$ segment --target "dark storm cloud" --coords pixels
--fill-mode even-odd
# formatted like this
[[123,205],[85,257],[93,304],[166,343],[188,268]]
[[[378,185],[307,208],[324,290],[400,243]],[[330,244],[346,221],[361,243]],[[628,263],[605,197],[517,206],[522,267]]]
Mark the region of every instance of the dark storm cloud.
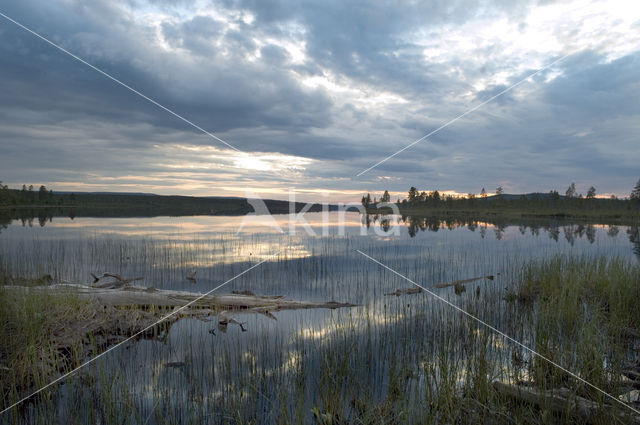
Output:
[[[291,128],[328,125],[331,121],[328,111],[331,102],[319,91],[304,90],[278,67],[247,64],[241,59],[242,55],[255,48],[250,38],[240,31],[226,32],[224,44],[231,51],[230,58],[219,60],[220,53],[212,50],[209,38],[218,34],[219,30],[209,17],[198,17],[179,26],[162,25],[163,33],[169,44],[184,48],[201,56],[214,56],[202,63],[173,61],[169,55],[147,53],[145,48],[149,35],[133,31],[126,33],[134,25],[123,16],[109,16],[113,26],[106,29],[96,17],[87,28],[70,25],[61,32],[56,26],[42,33],[55,33],[61,44],[117,78],[206,128],[221,132],[240,127],[276,126]],[[121,122],[148,122],[156,126],[191,130],[185,124],[76,61],[6,21],[2,25],[3,34],[2,53],[4,63],[2,69],[3,103],[15,110],[19,108],[43,113],[52,121],[64,121],[65,117],[76,119],[86,116],[99,120],[106,119]],[[26,6],[11,15],[37,29],[41,15]],[[53,11],[55,18],[70,13],[72,9]],[[80,33],[73,33],[70,28],[76,27]],[[113,38],[121,42],[112,45]],[[105,41],[97,42],[102,36]]]

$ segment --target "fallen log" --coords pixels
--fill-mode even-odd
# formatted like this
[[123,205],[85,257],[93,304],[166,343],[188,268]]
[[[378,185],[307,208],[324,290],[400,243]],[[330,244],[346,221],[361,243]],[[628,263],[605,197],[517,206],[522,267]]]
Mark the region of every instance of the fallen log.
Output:
[[[320,302],[289,300],[282,296],[256,295],[248,291],[238,292],[230,294],[203,294],[185,291],[161,290],[150,287],[127,286],[106,288],[75,284],[56,284],[48,286],[29,288],[33,290],[49,291],[56,294],[73,296],[82,301],[87,301],[104,308],[123,308],[132,309],[143,312],[155,312],[154,316],[161,317],[161,310],[166,311],[181,308],[179,317],[204,317],[225,312],[228,318],[231,312],[241,312],[263,314],[270,318],[275,319],[272,312],[283,310],[312,309],[333,309],[356,306],[351,303],[342,303],[334,301]],[[25,287],[15,286],[3,286],[9,290],[18,290]],[[233,320],[227,320],[227,323],[239,323]],[[182,308],[188,304],[188,308]]]
[[498,394],[505,396],[519,402],[530,404],[542,408],[548,408],[553,412],[557,414],[568,414],[577,419],[581,422],[590,424],[602,422],[602,415],[612,415],[625,423],[636,424],[640,424],[640,415],[635,414],[632,410],[619,406],[614,407],[608,404],[602,405],[596,402],[574,394],[569,389],[565,388],[550,390],[542,390],[529,386],[507,384],[499,381],[495,381],[491,384]]
[[[494,280],[495,276],[499,276],[500,272],[495,275],[490,275],[459,280],[447,282],[443,282],[435,284],[430,286],[430,288],[437,289],[454,286],[458,295],[465,291],[464,284],[484,279]],[[415,294],[423,292],[422,288],[416,286],[404,289],[399,289],[393,292],[383,294],[387,296],[393,295],[397,296],[404,295]]]
[[[299,301],[286,299],[282,296],[258,295],[251,295],[247,292],[226,294],[204,294],[185,291],[167,290],[160,290],[152,287],[126,286],[114,288],[105,288],[75,284],[55,284],[37,289],[78,296],[80,300],[88,300],[104,306],[119,307],[155,307],[170,308],[181,307],[191,302],[189,309],[232,310],[238,310],[257,309],[274,311],[287,310],[325,308],[332,309],[355,306],[355,304],[332,301],[324,302]],[[15,286],[11,287],[5,286],[5,288],[20,288]]]

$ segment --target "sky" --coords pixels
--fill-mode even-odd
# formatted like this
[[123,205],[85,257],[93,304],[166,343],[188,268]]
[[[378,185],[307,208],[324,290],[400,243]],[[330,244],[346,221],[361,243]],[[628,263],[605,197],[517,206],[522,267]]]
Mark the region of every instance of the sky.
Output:
[[[210,196],[256,196],[285,199],[292,193],[301,201],[357,202],[365,191],[377,196],[387,188],[394,197],[405,196],[409,187],[463,193],[493,192],[499,185],[508,193],[564,191],[573,181],[581,194],[593,185],[599,194],[627,196],[640,176],[640,4],[626,1],[467,1],[437,0],[417,2],[234,0],[210,1],[24,0],[0,3],[0,59],[0,180],[12,187],[44,184],[55,191],[117,191]],[[11,22],[10,18],[149,98],[146,99]],[[440,130],[370,170],[361,172],[444,125]]]

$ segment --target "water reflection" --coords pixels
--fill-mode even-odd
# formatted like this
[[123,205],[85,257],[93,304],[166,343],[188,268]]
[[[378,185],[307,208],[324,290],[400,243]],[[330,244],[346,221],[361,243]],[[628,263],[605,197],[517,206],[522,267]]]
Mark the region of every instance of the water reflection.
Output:
[[[442,230],[466,229],[484,238],[491,234],[499,241],[506,237],[512,229],[516,229],[523,237],[528,233],[535,237],[546,234],[551,240],[558,242],[562,239],[572,247],[580,238],[594,245],[600,233],[614,239],[625,233],[632,246],[632,252],[640,258],[640,226],[620,226],[613,224],[575,223],[557,220],[507,220],[503,219],[481,220],[465,217],[449,216],[445,217],[429,216],[386,215],[332,212],[326,215],[319,213],[307,213],[302,216],[284,214],[269,216],[201,216],[141,218],[133,217],[87,217],[61,216],[53,209],[24,209],[18,217],[13,213],[13,218],[0,215],[0,234],[11,226],[36,229],[45,227],[53,229],[45,234],[54,238],[94,234],[104,234],[127,238],[154,236],[161,236],[168,241],[183,241],[185,234],[192,234],[202,238],[228,233],[224,238],[240,240],[248,234],[280,234],[290,232],[320,236],[359,234],[364,235],[374,233],[380,236],[404,236],[398,229],[407,228],[405,235],[413,239],[420,233],[432,232],[436,233]],[[256,247],[243,247],[236,255],[245,258],[261,259],[280,245],[276,239],[256,251]],[[211,251],[189,263],[216,263],[220,259],[211,258]],[[297,253],[292,257],[299,258],[311,255],[304,247],[298,246]]]
[[[420,232],[437,232],[441,230],[449,230],[465,228],[472,232],[478,231],[480,238],[486,238],[488,227],[492,228],[496,240],[502,240],[509,227],[517,227],[520,234],[524,236],[528,232],[533,236],[539,236],[541,232],[557,243],[560,239],[561,235],[572,247],[578,239],[584,239],[592,244],[596,242],[598,229],[606,229],[606,235],[611,238],[616,238],[620,232],[620,227],[612,224],[572,223],[539,220],[527,222],[521,222],[497,220],[492,222],[486,221],[480,221],[468,218],[424,216],[365,215],[362,218],[362,224],[368,228],[376,225],[386,233],[394,225],[406,225],[408,237],[415,238]],[[629,226],[626,231],[634,253],[640,258],[640,226]]]
[[5,229],[14,221],[19,222],[24,227],[32,227],[36,226],[43,227],[48,223],[52,223],[54,216],[58,215],[55,209],[44,208],[42,209],[22,209],[6,211],[8,210],[0,210],[0,230]]
[[633,251],[640,259],[640,227],[636,226],[632,226],[627,229],[627,233],[629,238],[630,243],[633,245]]
[[[62,216],[49,210],[24,210],[18,215],[4,216],[0,215],[0,228],[7,229],[10,225],[24,227],[54,227],[67,230],[76,229],[89,229],[94,232],[117,234],[124,236],[146,235],[150,233],[177,234],[192,233],[196,234],[231,232],[238,234],[289,233],[306,233],[312,236],[328,236],[329,232],[336,234],[340,233],[337,229],[344,229],[344,233],[355,232],[366,224],[356,212],[340,212],[293,214],[217,216],[210,215],[192,216],[121,217],[88,217]],[[391,221],[383,219],[381,224],[388,229],[392,225]]]

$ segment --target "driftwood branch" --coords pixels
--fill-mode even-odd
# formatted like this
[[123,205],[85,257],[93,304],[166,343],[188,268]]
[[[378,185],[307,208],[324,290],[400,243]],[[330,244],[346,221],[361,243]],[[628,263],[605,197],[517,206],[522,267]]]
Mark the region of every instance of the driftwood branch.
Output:
[[[135,281],[139,281],[144,279],[143,277],[125,278],[118,274],[114,273],[105,272],[102,276],[98,276],[93,273],[91,273],[92,278],[94,279],[92,284],[89,286],[97,288],[117,288],[122,287],[130,283]],[[110,278],[114,280],[109,281],[99,284],[100,281],[107,278]]]

